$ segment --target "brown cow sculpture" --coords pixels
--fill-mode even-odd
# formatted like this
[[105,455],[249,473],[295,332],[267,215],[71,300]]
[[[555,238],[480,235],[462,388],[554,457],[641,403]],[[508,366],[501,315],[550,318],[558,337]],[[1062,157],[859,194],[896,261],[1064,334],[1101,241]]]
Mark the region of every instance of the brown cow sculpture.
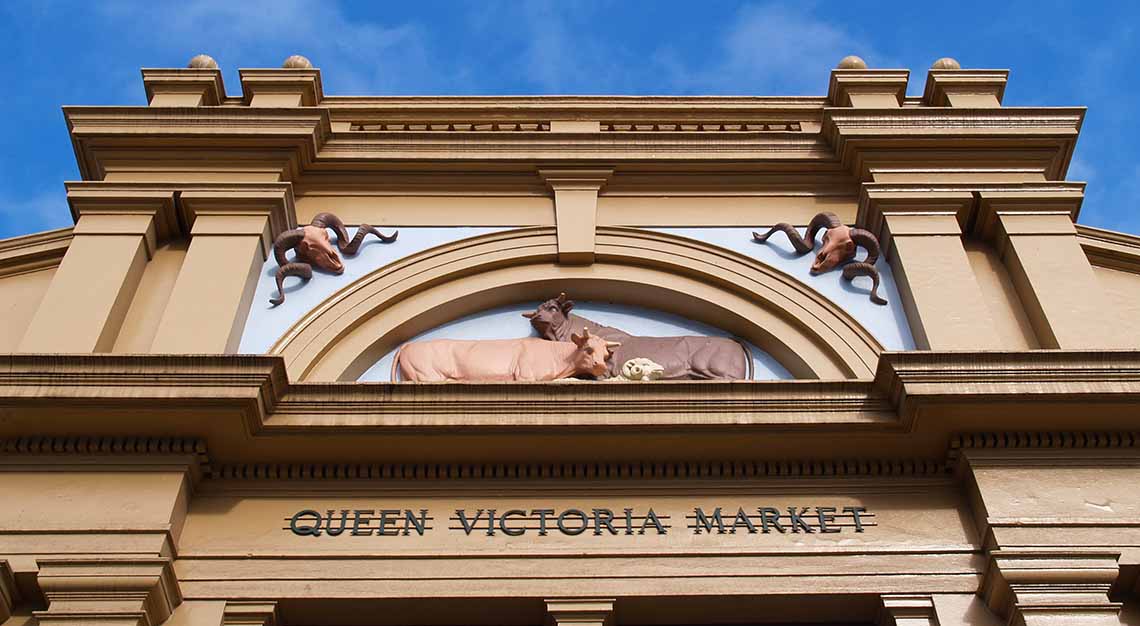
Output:
[[459,340],[445,339],[411,342],[402,346],[394,357],[391,380],[396,381],[398,372],[404,381],[421,382],[463,381],[467,382],[530,381],[545,381],[584,376],[600,379],[607,371],[607,359],[619,344],[607,341],[583,328],[581,334],[570,335],[571,341],[549,341],[537,338],[493,340]]
[[663,379],[670,380],[698,379],[749,380],[753,377],[752,360],[747,349],[737,340],[723,337],[691,336],[659,337],[632,335],[619,329],[608,327],[570,313],[574,303],[563,293],[556,298],[545,301],[532,313],[524,313],[541,338],[554,341],[562,341],[587,327],[607,340],[621,342],[607,366],[607,377],[619,376],[623,364],[630,359],[646,358],[664,367]]
[[[869,300],[883,306],[888,302],[876,293],[880,282],[879,273],[874,266],[880,253],[880,246],[876,237],[869,231],[844,225],[834,213],[822,212],[813,217],[807,229],[807,238],[802,237],[794,226],[788,223],[778,223],[764,234],[753,232],[753,240],[758,243],[766,243],[770,236],[777,232],[784,232],[795,250],[800,256],[814,250],[816,233],[821,229],[825,229],[822,246],[811,266],[810,272],[814,274],[826,272],[843,265],[842,277],[849,282],[859,276],[869,276],[873,282]],[[854,261],[858,245],[867,250],[868,256],[862,261]]]
[[[282,304],[285,299],[283,283],[287,276],[296,276],[308,281],[312,276],[312,265],[339,275],[343,273],[344,267],[337,252],[332,248],[327,228],[332,228],[337,236],[337,248],[346,255],[355,255],[365,236],[370,233],[375,235],[384,243],[394,242],[398,235],[398,231],[388,236],[368,224],[361,224],[350,242],[344,223],[336,215],[325,212],[316,215],[309,225],[280,233],[273,245],[273,251],[279,267],[275,278],[279,297],[269,299],[273,307]],[[295,248],[295,259],[291,262],[286,259],[286,251]]]

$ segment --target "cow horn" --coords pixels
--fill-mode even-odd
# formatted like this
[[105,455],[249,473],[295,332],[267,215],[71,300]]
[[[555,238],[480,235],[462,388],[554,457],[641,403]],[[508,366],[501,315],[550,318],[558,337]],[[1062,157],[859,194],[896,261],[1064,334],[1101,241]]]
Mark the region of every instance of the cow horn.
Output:
[[852,241],[867,250],[868,256],[863,262],[871,265],[875,264],[880,254],[880,246],[877,237],[870,232],[866,230],[858,228],[852,228],[850,234]]
[[299,228],[283,232],[274,240],[273,249],[274,256],[279,266],[286,266],[289,262],[286,257],[286,251],[294,248],[304,239],[304,233],[303,229]]

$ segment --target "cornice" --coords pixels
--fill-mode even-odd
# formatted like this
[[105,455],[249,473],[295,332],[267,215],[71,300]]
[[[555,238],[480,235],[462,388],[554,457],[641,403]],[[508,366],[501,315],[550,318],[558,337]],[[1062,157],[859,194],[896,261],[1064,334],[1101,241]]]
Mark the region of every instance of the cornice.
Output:
[[[34,452],[38,438],[51,433],[87,433],[96,440],[54,439],[51,448],[89,450],[207,446],[221,463],[246,462],[284,454],[302,464],[340,458],[367,464],[421,462],[435,457],[478,458],[483,450],[503,462],[533,462],[534,454],[548,446],[576,455],[569,444],[599,453],[618,442],[625,458],[657,459],[664,449],[652,446],[682,434],[685,441],[718,435],[714,458],[782,460],[817,456],[814,462],[938,453],[956,433],[972,430],[984,408],[987,432],[1023,431],[1027,416],[1039,410],[1073,414],[1085,430],[1127,425],[1140,395],[1140,351],[1046,351],[1020,352],[884,353],[874,381],[752,381],[728,383],[685,381],[644,384],[602,383],[472,384],[288,383],[283,360],[272,356],[85,355],[0,355],[0,437],[24,443],[5,444]],[[165,438],[137,444],[139,432],[163,432]],[[670,455],[686,457],[693,447],[669,444]]]
[[72,228],[69,227],[0,240],[0,277],[8,276],[50,268],[58,265],[72,241]]
[[821,133],[843,163],[862,179],[870,179],[871,168],[892,166],[960,168],[965,162],[975,167],[995,166],[1022,170],[1028,167],[1040,172],[1049,180],[1063,180],[1085,113],[1085,108],[1004,107],[963,109],[959,108],[909,107],[894,109],[862,109],[829,107],[824,110]]
[[[331,130],[328,110],[323,108],[258,108],[224,107],[64,107],[81,174],[86,180],[101,180],[106,174],[99,156],[106,151],[134,150],[147,153],[145,158],[153,159],[167,147],[179,149],[167,157],[199,162],[216,157],[229,160],[244,151],[272,160],[287,178],[292,178],[314,159]],[[273,153],[274,149],[287,151],[285,156]]]
[[1077,224],[1076,227],[1078,240],[1092,265],[1140,274],[1140,236],[1118,232]]

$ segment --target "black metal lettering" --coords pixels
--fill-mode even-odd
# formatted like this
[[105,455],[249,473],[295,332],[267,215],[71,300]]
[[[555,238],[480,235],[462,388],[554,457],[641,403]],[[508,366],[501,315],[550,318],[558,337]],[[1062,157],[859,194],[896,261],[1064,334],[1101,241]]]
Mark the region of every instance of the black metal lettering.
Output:
[[522,510],[507,510],[499,519],[499,526],[501,531],[508,536],[519,536],[524,534],[526,530],[525,525],[520,528],[512,528],[507,526],[507,520],[511,517],[526,517],[526,512]]
[[344,532],[347,523],[349,510],[345,509],[341,509],[341,516],[339,528],[334,529],[332,525],[333,519],[333,510],[327,510],[327,520],[325,525],[326,529],[325,531],[327,535],[334,536],[338,536]]
[[420,509],[418,520],[412,511],[405,509],[405,520],[402,534],[406,536],[410,534],[409,525],[414,526],[418,535],[423,536],[426,528],[427,514],[427,509]]
[[[319,512],[312,510],[302,510],[293,515],[290,521],[290,529],[294,534],[302,536],[319,536],[321,533],[321,526],[322,518]],[[299,526],[298,524],[302,517],[310,517],[313,525]]]
[[716,524],[718,534],[725,534],[724,523],[722,517],[722,511],[721,507],[716,507],[710,519],[701,508],[694,508],[695,517],[694,524],[694,534],[700,534],[702,525],[706,533],[711,533],[714,522]]
[[[559,530],[563,533],[569,535],[579,535],[587,529],[588,525],[588,517],[584,512],[578,509],[569,509],[560,513],[557,518],[556,523]],[[564,523],[566,517],[570,515],[581,518],[581,528],[567,529]]]
[[633,508],[624,508],[625,528],[624,535],[633,535],[634,533],[632,526],[632,518]]
[[[376,534],[381,536],[388,535],[387,529],[389,525],[395,525],[402,510],[379,510],[380,516],[378,519],[379,523]],[[392,534],[398,534],[397,530]]]
[[539,514],[539,536],[546,536],[548,533],[548,526],[547,528],[548,515],[554,515],[554,509],[531,509],[531,515]]
[[781,533],[787,532],[779,521],[780,513],[777,509],[770,507],[763,507],[758,509],[761,519],[762,533],[766,534],[770,533],[769,524]]
[[495,517],[496,509],[488,509],[489,522],[487,530],[487,536],[493,536],[495,533],[496,524],[495,521]]
[[667,531],[652,508],[650,508],[647,513],[638,534],[645,534],[646,525],[652,524],[657,530],[660,535],[667,534]]
[[355,536],[367,535],[371,535],[373,529],[368,527],[368,523],[374,518],[368,517],[376,511],[373,510],[353,510],[354,515],[351,534]]
[[758,531],[743,508],[739,508],[731,528],[730,532],[735,533],[737,529],[742,523],[747,529],[750,534],[754,534]]
[[792,528],[792,533],[799,533],[799,528],[803,528],[805,533],[811,533],[815,531],[800,517],[807,514],[807,507],[803,507],[801,512],[797,513],[795,507],[789,507],[787,508],[789,515],[789,522]]
[[860,515],[861,513],[865,513],[866,509],[863,507],[844,507],[843,512],[852,514],[855,526],[855,532],[860,533],[864,532],[864,529]]
[[484,512],[484,509],[478,509],[474,519],[469,521],[464,510],[456,510],[456,513],[466,534],[470,535]]
[[594,535],[601,535],[603,526],[608,529],[610,533],[614,535],[618,534],[613,525],[614,515],[612,509],[602,509],[592,508],[594,524]]
[[841,533],[841,528],[828,525],[835,522],[834,513],[837,510],[833,507],[816,507],[816,510],[819,523],[819,533]]

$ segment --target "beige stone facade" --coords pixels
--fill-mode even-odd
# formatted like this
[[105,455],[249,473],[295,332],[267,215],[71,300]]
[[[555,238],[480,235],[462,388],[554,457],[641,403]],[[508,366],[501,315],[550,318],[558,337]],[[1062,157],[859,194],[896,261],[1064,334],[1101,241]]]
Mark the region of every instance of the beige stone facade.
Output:
[[[909,71],[868,69],[846,58],[821,97],[326,97],[319,71],[295,57],[282,69],[241,70],[241,96],[227,96],[219,69],[199,57],[190,69],[144,69],[149,107],[64,107],[83,181],[66,183],[75,227],[0,242],[0,624],[342,625],[966,625],[1140,624],[1140,237],[1076,225],[1085,184],[1065,181],[1084,109],[1002,106],[1006,71],[958,69],[947,59],[928,72],[922,97],[906,97]],[[780,380],[417,384],[361,381],[397,345],[460,319],[562,292],[579,299],[642,307],[722,330],[770,356],[788,374]],[[323,212],[433,242],[340,278],[323,274],[289,290],[292,309],[265,305],[274,238]],[[790,269],[739,234],[785,221],[801,227],[823,210],[877,235],[892,308],[866,305],[866,286]],[[884,337],[894,309],[905,344]]]

